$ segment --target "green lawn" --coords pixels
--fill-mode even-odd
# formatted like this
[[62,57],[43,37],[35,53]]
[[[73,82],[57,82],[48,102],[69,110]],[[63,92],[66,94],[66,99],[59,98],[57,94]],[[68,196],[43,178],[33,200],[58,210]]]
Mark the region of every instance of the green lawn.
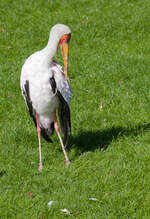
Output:
[[[68,0],[50,0],[44,1],[22,0],[0,0],[0,218],[22,219],[49,218],[59,219],[64,218],[91,219],[150,218],[150,0]],[[65,23],[72,29],[72,36],[70,44],[69,74],[73,91],[73,96],[71,105],[72,127],[72,133],[67,150],[71,163],[69,167],[65,166],[63,153],[57,135],[53,135],[53,144],[49,144],[42,139],[42,149],[44,168],[42,172],[38,172],[39,159],[37,134],[32,119],[30,118],[20,91],[20,76],[21,68],[26,58],[34,52],[41,49],[46,45],[51,27],[57,23]],[[59,50],[56,60],[63,64]],[[65,208],[69,211],[70,215],[60,211]],[[98,109],[103,101],[104,104],[102,110]],[[52,205],[48,207],[48,202],[54,200]],[[98,200],[89,200],[94,197]]]

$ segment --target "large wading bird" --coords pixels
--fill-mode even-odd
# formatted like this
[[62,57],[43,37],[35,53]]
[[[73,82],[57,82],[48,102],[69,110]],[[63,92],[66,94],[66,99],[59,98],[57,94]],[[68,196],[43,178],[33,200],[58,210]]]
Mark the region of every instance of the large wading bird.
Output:
[[[22,94],[24,98],[30,114],[34,122],[37,129],[39,146],[39,156],[40,162],[39,167],[40,171],[43,167],[42,161],[41,146],[41,141],[40,136],[42,136],[46,141],[51,142],[50,135],[51,137],[55,129],[61,144],[63,152],[65,157],[66,165],[70,163],[69,159],[65,150],[66,143],[71,130],[70,111],[71,90],[68,78],[68,61],[69,43],[71,36],[71,31],[68,26],[61,24],[57,24],[52,27],[47,45],[44,49],[36,52],[27,58],[22,68],[21,73],[21,86]],[[56,54],[58,46],[60,46],[64,63],[64,70],[53,58]],[[63,140],[60,134],[57,118],[57,113],[59,118],[61,129],[63,136]]]

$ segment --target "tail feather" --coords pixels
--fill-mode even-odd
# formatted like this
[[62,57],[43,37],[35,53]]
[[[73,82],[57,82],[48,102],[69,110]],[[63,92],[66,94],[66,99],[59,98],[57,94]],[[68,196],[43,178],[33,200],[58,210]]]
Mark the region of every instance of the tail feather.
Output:
[[48,142],[52,142],[51,143],[53,142],[47,133],[46,129],[41,128],[41,135],[44,139],[45,140]]
[[50,127],[46,129],[43,127],[41,127],[41,134],[44,139],[48,142],[52,142],[51,138],[49,137],[53,135],[54,129],[54,123],[55,122],[51,123]]

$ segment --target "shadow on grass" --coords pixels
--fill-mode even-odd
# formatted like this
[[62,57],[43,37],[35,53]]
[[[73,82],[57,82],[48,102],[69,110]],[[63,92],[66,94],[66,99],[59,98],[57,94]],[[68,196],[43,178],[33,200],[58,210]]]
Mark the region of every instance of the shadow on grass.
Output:
[[2,170],[1,172],[0,170],[0,177],[2,177],[5,173],[6,175],[6,171]]
[[117,139],[118,138],[122,137],[135,136],[139,135],[146,131],[150,131],[150,123],[146,123],[148,124],[139,124],[134,127],[127,128],[119,127],[114,127],[106,129],[102,131],[92,132],[82,132],[78,135],[74,137],[72,136],[68,145],[70,144],[70,148],[74,145],[79,149],[81,153],[89,151],[93,151],[99,148],[99,149],[106,150],[109,146],[112,141]]

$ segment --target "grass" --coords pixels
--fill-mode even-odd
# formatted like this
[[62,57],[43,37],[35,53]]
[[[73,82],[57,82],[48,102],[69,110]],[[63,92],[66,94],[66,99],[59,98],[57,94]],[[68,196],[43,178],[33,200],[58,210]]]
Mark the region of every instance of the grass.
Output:
[[[150,214],[150,118],[149,112],[150,106],[150,60],[150,0],[104,0],[83,1],[75,0],[35,1],[31,0],[21,1],[0,0],[0,7],[0,131],[0,218],[24,218],[79,218],[83,219],[104,218],[149,218]],[[64,157],[57,136],[53,135],[53,144],[49,144],[42,140],[42,150],[44,162],[44,168],[41,174],[38,170],[38,143],[36,131],[32,121],[27,112],[24,101],[20,93],[20,88],[19,84],[21,67],[27,57],[35,51],[44,47],[47,42],[50,28],[57,23],[65,23],[72,29],[72,37],[70,45],[70,55],[69,70],[73,92],[71,107],[72,123],[72,132],[67,151],[72,162],[68,168],[64,164]],[[67,215],[61,212],[63,208],[68,209],[72,215]],[[55,59],[62,64],[60,52]],[[99,104],[104,101],[103,109],[99,111]],[[49,200],[54,200],[52,206],[48,207]],[[92,197],[97,198],[96,202],[88,199]]]

